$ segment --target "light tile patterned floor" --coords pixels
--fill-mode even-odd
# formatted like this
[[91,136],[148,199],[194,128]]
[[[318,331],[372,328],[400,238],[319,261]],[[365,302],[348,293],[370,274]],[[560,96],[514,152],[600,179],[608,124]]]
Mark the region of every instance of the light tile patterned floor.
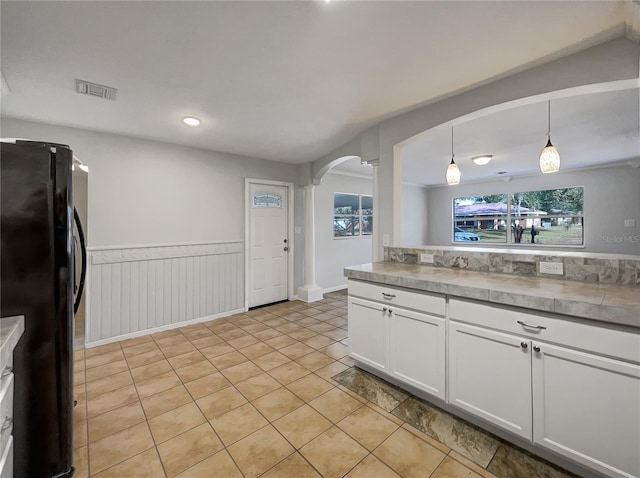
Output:
[[74,417],[75,477],[218,477],[222,478],[327,477],[431,477],[436,478],[494,476],[483,468],[330,378],[352,366],[347,354],[347,317],[346,294],[330,293],[323,300],[309,305],[298,302],[287,302],[235,316],[76,352],[75,367],[75,395],[78,402]]

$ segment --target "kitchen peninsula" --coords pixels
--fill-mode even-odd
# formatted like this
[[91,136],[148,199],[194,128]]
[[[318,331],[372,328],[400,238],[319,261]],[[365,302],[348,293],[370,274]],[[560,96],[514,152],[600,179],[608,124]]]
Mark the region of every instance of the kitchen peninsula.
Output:
[[[534,453],[564,466],[570,462],[594,476],[636,477],[640,475],[640,463],[637,452],[640,447],[640,291],[634,279],[623,285],[612,280],[608,283],[588,283],[571,280],[416,264],[413,256],[405,262],[400,251],[389,261],[345,268],[349,282],[349,353],[359,366],[421,397]],[[635,268],[637,257],[628,257]]]

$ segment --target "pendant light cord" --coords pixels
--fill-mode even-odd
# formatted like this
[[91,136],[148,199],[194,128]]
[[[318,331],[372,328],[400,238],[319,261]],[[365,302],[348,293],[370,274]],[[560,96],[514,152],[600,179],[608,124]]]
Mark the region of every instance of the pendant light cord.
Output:
[[549,139],[550,137],[550,100],[548,100],[548,126],[547,135]]
[[452,158],[452,162],[454,158],[454,129],[452,125],[451,132],[451,144]]

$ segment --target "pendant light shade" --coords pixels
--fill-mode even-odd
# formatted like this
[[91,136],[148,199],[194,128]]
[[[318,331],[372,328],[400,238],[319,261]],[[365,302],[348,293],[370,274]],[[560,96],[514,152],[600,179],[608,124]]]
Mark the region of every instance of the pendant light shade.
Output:
[[546,145],[541,152],[539,162],[540,169],[542,173],[551,173],[559,171],[560,167],[560,156],[558,151],[551,142],[550,137],[550,100],[548,103],[548,130],[547,132],[548,140]]
[[460,169],[454,160],[453,137],[453,126],[452,128],[451,136],[452,146],[452,158],[446,172],[446,180],[448,185],[456,185],[460,183],[461,175]]
[[451,163],[449,165],[446,172],[446,179],[448,185],[456,185],[460,183],[461,174],[459,168],[452,157]]

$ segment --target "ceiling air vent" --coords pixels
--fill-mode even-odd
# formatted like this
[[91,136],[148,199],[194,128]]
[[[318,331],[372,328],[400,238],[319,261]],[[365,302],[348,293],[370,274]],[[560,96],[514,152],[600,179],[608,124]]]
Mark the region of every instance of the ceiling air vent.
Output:
[[76,92],[78,93],[105,99],[110,100],[115,100],[117,93],[117,89],[115,88],[97,84],[82,80],[77,79],[75,80],[76,86]]

